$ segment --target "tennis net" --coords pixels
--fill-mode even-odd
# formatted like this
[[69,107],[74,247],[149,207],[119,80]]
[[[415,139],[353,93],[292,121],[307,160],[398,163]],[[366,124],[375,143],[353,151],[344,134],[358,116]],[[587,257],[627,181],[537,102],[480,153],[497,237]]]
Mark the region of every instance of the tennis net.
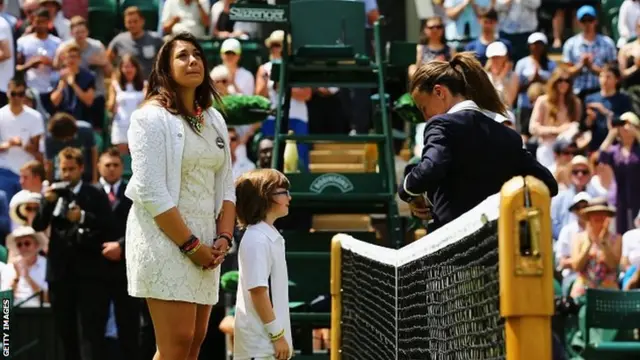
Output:
[[342,253],[341,276],[341,359],[346,360],[364,359],[379,360],[484,360],[505,358],[504,325],[499,312],[498,231],[499,195],[498,193],[452,222],[421,239],[398,250],[380,247],[348,237],[341,240]]

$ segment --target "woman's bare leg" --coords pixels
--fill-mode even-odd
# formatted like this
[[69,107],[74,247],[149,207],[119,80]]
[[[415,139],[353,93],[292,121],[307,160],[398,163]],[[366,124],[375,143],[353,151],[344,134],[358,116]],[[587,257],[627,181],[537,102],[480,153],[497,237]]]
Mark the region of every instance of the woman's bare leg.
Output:
[[197,305],[196,317],[195,322],[195,329],[194,336],[192,341],[191,346],[187,360],[197,360],[201,346],[207,333],[208,324],[212,308],[212,306],[208,305]]
[[153,323],[157,347],[157,351],[153,360],[187,360],[194,340],[196,326],[197,304],[177,301],[169,301],[154,299],[146,299]]

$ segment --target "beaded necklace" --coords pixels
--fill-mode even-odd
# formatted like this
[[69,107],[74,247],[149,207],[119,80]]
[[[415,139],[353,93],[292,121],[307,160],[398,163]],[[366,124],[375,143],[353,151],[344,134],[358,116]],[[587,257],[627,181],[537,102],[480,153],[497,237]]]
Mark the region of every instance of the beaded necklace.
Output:
[[185,119],[194,130],[199,134],[201,134],[203,129],[204,123],[204,117],[202,109],[199,105],[195,104],[195,116],[187,115],[184,116]]

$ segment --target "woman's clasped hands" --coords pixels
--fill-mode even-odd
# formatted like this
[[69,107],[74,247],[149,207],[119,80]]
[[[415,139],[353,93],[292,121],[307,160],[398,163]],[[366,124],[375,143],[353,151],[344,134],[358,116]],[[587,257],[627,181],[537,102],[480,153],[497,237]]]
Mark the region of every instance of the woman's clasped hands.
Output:
[[223,247],[214,245],[213,246],[201,245],[198,250],[189,256],[192,262],[206,270],[210,270],[214,269],[222,263],[227,253],[227,249]]

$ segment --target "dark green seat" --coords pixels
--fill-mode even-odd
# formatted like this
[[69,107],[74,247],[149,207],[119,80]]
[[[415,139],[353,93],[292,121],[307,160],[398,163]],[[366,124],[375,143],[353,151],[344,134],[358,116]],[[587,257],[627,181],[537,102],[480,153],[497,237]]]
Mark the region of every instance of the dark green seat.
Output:
[[131,162],[131,158],[130,154],[124,154],[126,155],[122,155],[123,169],[123,177],[127,180],[131,178],[132,174]]
[[289,301],[303,301],[308,303],[315,299],[321,295],[328,295],[330,292],[330,252],[291,252],[287,251],[286,256],[288,270],[289,280],[297,284],[295,287],[291,287],[289,291]]
[[[591,329],[614,329],[619,333],[632,330],[640,327],[640,291],[636,290],[632,291],[627,291],[596,289],[587,289],[586,297],[585,334],[585,344],[588,352],[596,354],[616,353],[633,354],[640,357],[640,341],[627,341],[604,340],[596,343],[592,343],[590,336]],[[620,340],[620,335],[615,338]]]
[[120,18],[118,11],[118,7],[117,0],[90,0],[88,8],[88,17],[87,21],[89,28],[90,36],[100,41],[105,44],[108,44],[111,40],[119,31],[117,24],[119,23],[118,19]]
[[0,262],[5,263],[7,263],[8,257],[8,251],[6,247],[1,245],[0,246]]
[[120,14],[124,13],[124,12],[128,7],[135,6],[139,8],[142,13],[145,20],[145,29],[151,31],[157,31],[159,22],[159,0],[120,0]]
[[[282,234],[285,239],[287,251],[296,252],[330,252],[331,246],[331,240],[336,233],[334,232],[323,231],[306,233],[295,231],[284,231]],[[376,232],[362,232],[351,232],[348,234],[359,240],[374,243],[376,240]]]

